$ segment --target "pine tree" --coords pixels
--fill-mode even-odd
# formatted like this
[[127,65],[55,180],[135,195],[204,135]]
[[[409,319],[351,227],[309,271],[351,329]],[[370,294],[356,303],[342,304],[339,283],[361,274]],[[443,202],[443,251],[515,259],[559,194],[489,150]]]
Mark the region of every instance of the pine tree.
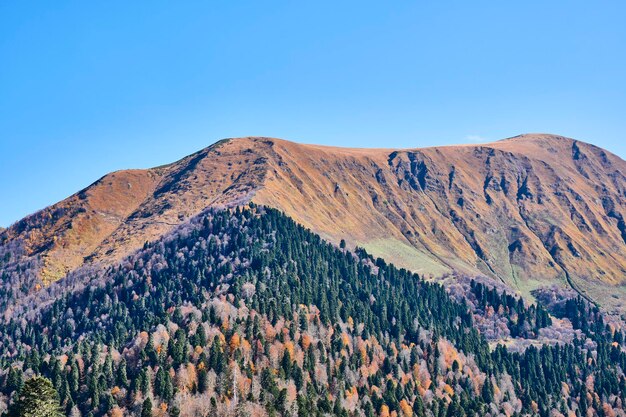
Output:
[[54,388],[51,381],[44,377],[36,376],[25,382],[24,386],[12,408],[10,415],[13,417],[62,417],[63,415],[59,401],[58,394]]
[[424,404],[420,394],[417,394],[415,400],[413,404],[413,410],[414,416],[419,417],[424,417],[426,416]]
[[112,357],[110,353],[106,356],[102,371],[104,375],[106,381],[108,385],[112,384],[114,380],[113,363]]
[[151,400],[148,396],[144,401],[142,406],[141,417],[152,417],[152,402]]
[[122,358],[118,366],[117,371],[117,384],[121,387],[127,387],[128,385],[127,368],[126,359]]
[[494,388],[492,383],[491,382],[490,378],[487,378],[484,383],[481,394],[484,401],[488,404],[492,402],[493,401],[494,393]]
[[173,395],[173,384],[169,372],[162,367],[160,367],[156,375],[154,387],[155,394],[161,397],[163,400],[168,401],[172,399]]
[[139,388],[141,392],[143,395],[147,395],[149,393],[150,389],[150,376],[146,368],[145,368],[140,371],[139,378]]
[[4,393],[9,394],[14,391],[20,391],[23,385],[22,374],[21,370],[17,368],[12,366],[9,370],[6,382],[6,389]]

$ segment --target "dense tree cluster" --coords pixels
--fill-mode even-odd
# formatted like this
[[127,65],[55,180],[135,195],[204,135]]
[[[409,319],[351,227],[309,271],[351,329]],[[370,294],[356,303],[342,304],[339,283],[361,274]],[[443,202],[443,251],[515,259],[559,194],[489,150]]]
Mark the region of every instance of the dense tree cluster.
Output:
[[491,310],[507,317],[507,326],[512,337],[535,338],[538,334],[540,329],[545,328],[553,323],[547,311],[540,305],[534,305],[526,306],[521,298],[516,298],[508,294],[504,291],[501,292],[494,288],[472,280],[471,283],[471,290],[476,300],[476,307],[484,314]]
[[0,314],[5,315],[9,314],[13,303],[35,289],[41,288],[42,283],[37,274],[42,265],[41,259],[37,256],[31,257],[26,256],[23,246],[20,241],[14,240],[8,243],[0,241],[0,283]]
[[475,310],[492,310],[505,319],[512,336],[533,338],[552,321],[544,308],[525,305],[516,298],[478,283],[471,283],[474,305],[452,299],[443,286],[421,280],[417,275],[371,257],[361,249],[353,253],[331,245],[277,211],[253,205],[244,209],[209,211],[155,243],[146,244],[140,252],[94,279],[83,289],[66,294],[31,316],[14,316],[0,326],[0,385],[5,403],[17,404],[30,375],[43,375],[52,381],[64,411],[73,416],[131,415],[152,416],[271,415],[407,416],[566,415],[608,415],[621,410],[626,392],[624,341],[621,333],[603,324],[600,313],[581,299],[570,301],[562,316],[580,328],[584,336],[568,344],[531,347],[522,352],[510,352],[503,344],[492,349],[474,325]]

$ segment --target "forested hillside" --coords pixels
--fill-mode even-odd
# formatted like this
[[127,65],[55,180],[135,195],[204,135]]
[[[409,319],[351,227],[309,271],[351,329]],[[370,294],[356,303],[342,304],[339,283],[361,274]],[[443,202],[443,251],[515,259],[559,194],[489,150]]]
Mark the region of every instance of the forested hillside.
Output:
[[49,291],[61,295],[50,304],[29,305],[28,298],[0,324],[0,408],[10,411],[25,381],[35,374],[51,379],[64,411],[71,416],[135,415],[148,416],[433,416],[621,416],[626,394],[624,335],[606,323],[598,309],[580,298],[567,300],[551,311],[554,318],[573,325],[571,343],[531,344],[524,350],[514,352],[501,345],[490,349],[485,320],[496,320],[508,336],[533,342],[553,322],[546,310],[471,280],[467,300],[452,296],[442,285],[424,281],[415,274],[369,256],[365,251],[333,246],[278,211],[253,204],[242,209],[207,211],[107,271],[84,272],[84,285],[74,287],[70,279],[56,282]]

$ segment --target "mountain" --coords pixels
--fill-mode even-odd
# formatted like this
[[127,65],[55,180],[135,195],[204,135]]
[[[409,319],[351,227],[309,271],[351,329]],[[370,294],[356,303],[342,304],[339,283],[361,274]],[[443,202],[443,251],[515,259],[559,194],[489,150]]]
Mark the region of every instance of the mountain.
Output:
[[227,139],[165,167],[114,172],[69,198],[20,221],[0,233],[0,417],[18,416],[33,375],[42,376],[50,398],[68,415],[92,417],[301,416],[331,417],[623,416],[626,402],[626,320],[608,310],[619,310],[622,300],[624,161],[592,145],[549,135],[527,135],[489,144],[406,150],[348,149],[296,144],[272,138]]
[[569,287],[609,309],[626,310],[626,294],[623,285],[626,274],[626,176],[626,161],[593,145],[554,135],[528,134],[492,143],[401,150],[383,149],[352,149],[300,144],[272,138],[226,139],[172,164],[151,169],[113,172],[67,199],[22,220],[0,233],[0,245],[20,245],[25,259],[40,258],[40,277],[45,285],[86,264],[116,262],[208,207],[233,207],[250,201],[278,209],[336,245],[344,238],[349,247],[363,247],[373,254],[419,273],[436,277],[452,273],[488,276],[529,297],[534,290],[553,285]]

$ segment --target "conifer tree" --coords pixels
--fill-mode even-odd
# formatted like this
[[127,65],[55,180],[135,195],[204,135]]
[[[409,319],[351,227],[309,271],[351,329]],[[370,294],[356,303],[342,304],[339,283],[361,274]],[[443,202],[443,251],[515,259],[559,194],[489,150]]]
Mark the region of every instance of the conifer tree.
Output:
[[152,417],[152,402],[151,400],[148,396],[144,401],[142,406],[141,417]]
[[116,379],[117,384],[121,387],[128,387],[127,366],[126,361],[123,357],[118,365]]
[[36,376],[26,381],[17,399],[13,405],[10,415],[12,417],[62,417],[63,415],[59,401],[58,394],[49,379],[40,376]]

